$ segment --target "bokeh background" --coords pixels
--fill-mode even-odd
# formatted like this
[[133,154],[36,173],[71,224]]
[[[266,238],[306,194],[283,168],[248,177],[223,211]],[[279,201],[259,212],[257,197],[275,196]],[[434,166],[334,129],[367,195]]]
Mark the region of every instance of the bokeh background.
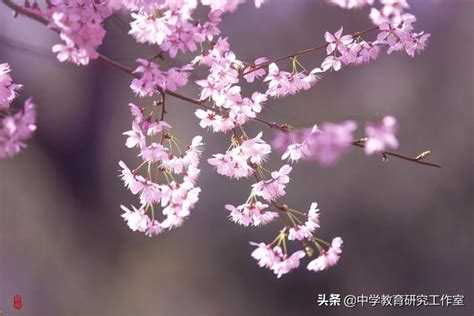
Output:
[[[310,273],[303,267],[277,280],[271,272],[259,268],[251,257],[248,241],[270,241],[279,225],[258,229],[239,227],[226,219],[225,203],[239,204],[247,198],[250,181],[235,182],[218,175],[203,161],[200,184],[204,191],[191,217],[182,228],[151,238],[130,231],[122,221],[119,205],[135,203],[135,199],[118,180],[118,161],[137,162],[136,152],[125,147],[122,132],[128,130],[131,122],[127,104],[132,101],[143,105],[151,100],[136,100],[128,87],[131,78],[96,60],[86,67],[58,63],[50,50],[59,39],[55,33],[25,18],[14,19],[6,8],[0,5],[0,60],[11,64],[15,81],[24,84],[20,99],[33,95],[39,106],[39,128],[27,150],[14,159],[0,161],[0,310],[11,315],[473,315],[473,83],[473,24],[474,2],[466,0],[411,0],[413,13],[418,17],[417,28],[433,34],[427,51],[414,59],[401,54],[384,55],[367,66],[347,68],[340,72],[329,74],[311,90],[292,97],[270,101],[264,117],[303,126],[320,122],[353,119],[361,123],[390,113],[400,119],[400,152],[415,155],[426,149],[433,150],[431,159],[443,165],[440,170],[393,159],[384,164],[378,157],[367,157],[358,149],[353,150],[334,168],[325,168],[313,162],[296,165],[285,202],[297,208],[307,208],[313,200],[319,202],[322,214],[320,235],[327,239],[341,235],[344,240],[344,253],[339,265],[323,273]],[[251,3],[243,4],[236,13],[225,17],[222,28],[240,59],[249,60],[262,56],[276,57],[298,49],[321,43],[325,30],[336,31],[343,24],[347,33],[365,29],[369,26],[366,9],[346,11],[317,0],[273,0],[256,11]],[[420,308],[323,308],[317,306],[317,294],[465,294],[465,308],[428,307]],[[189,104],[169,98],[168,117],[179,137],[187,143],[197,133],[206,137],[206,155],[226,151],[228,138],[201,130]],[[132,67],[136,57],[148,57],[157,52],[153,47],[137,46],[127,34],[127,16],[107,20],[108,35],[100,51]],[[323,53],[304,56],[303,62],[310,67],[321,63]],[[12,296],[17,293],[23,296],[23,311],[12,310]],[[197,96],[197,88],[185,88],[182,93]],[[264,137],[270,141],[273,132],[264,129]],[[257,132],[262,126],[251,126],[250,131]],[[276,167],[279,162],[276,158],[270,165]]]

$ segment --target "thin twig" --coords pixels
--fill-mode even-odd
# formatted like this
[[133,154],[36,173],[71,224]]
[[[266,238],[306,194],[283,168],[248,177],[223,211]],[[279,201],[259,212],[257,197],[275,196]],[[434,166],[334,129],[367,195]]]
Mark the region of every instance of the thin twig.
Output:
[[[427,162],[420,159],[418,159],[407,156],[397,153],[389,151],[385,151],[381,152],[382,157],[383,156],[391,156],[404,160],[413,162],[419,164],[437,168],[441,168],[441,166],[435,163]],[[351,144],[357,147],[364,148],[365,148],[365,145],[357,141],[355,141]]]

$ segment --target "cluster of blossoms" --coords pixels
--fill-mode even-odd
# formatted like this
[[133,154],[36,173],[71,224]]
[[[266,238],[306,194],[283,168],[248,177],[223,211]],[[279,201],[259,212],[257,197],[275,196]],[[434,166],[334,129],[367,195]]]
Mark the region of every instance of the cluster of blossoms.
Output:
[[[327,52],[329,55],[323,63],[321,68],[331,68],[337,71],[341,68],[341,64],[361,64],[377,58],[379,51],[379,47],[388,46],[387,53],[389,54],[395,51],[403,50],[409,55],[413,57],[418,52],[424,50],[430,35],[423,32],[415,33],[413,23],[417,20],[414,15],[405,12],[409,7],[407,0],[380,0],[381,9],[372,7],[369,15],[374,25],[378,27],[380,31],[375,41],[369,42],[364,41],[357,33],[356,36],[348,35],[342,36],[342,27],[334,34],[327,32],[324,37],[328,43]],[[374,4],[374,0],[332,0],[338,5],[345,8],[354,8]]]
[[[131,130],[124,133],[127,137],[126,146],[130,148],[137,147],[140,151],[139,155],[143,161],[137,168],[130,170],[124,162],[119,162],[121,169],[121,177],[125,185],[133,194],[138,195],[141,205],[138,209],[132,206],[133,211],[123,206],[121,207],[125,212],[122,216],[132,230],[143,232],[150,236],[160,234],[162,230],[180,226],[193,208],[198,199],[201,189],[195,185],[200,172],[198,167],[203,145],[201,136],[196,136],[186,150],[182,151],[179,145],[179,140],[170,133],[171,126],[159,118],[154,118],[154,109],[146,116],[146,110],[130,104],[131,111],[134,118]],[[165,219],[160,222],[155,216],[155,205],[161,206]],[[140,169],[145,169],[145,175],[139,174]],[[176,180],[177,176],[182,177],[181,181]],[[160,104],[154,103],[153,108]],[[161,185],[159,181],[166,181]]]
[[[319,210],[316,203],[312,203],[310,209],[306,214],[287,208],[288,215],[294,224],[287,233],[287,228],[284,228],[271,244],[250,242],[250,244],[257,247],[251,254],[254,259],[256,259],[259,266],[267,268],[271,270],[276,274],[278,278],[294,269],[299,267],[301,259],[307,255],[312,256],[314,251],[309,245],[314,245],[319,252],[319,256],[308,263],[307,269],[313,271],[321,271],[327,268],[335,265],[338,261],[342,252],[342,240],[339,236],[332,240],[331,244],[313,236],[314,231],[319,227]],[[285,239],[292,240],[298,240],[302,242],[304,246],[304,250],[299,250],[289,255]],[[303,216],[307,219],[304,223],[300,220],[299,216]]]
[[[171,127],[165,120],[165,96],[170,95],[197,106],[195,113],[201,127],[216,133],[228,133],[230,145],[225,153],[213,154],[207,161],[220,174],[233,179],[251,179],[249,196],[245,203],[235,206],[231,204],[224,205],[231,221],[243,226],[261,226],[280,220],[283,225],[275,239],[269,243],[250,243],[257,247],[252,253],[259,266],[270,269],[279,277],[298,267],[302,258],[319,254],[307,264],[307,270],[320,271],[337,264],[341,254],[342,238],[336,237],[330,243],[316,236],[317,230],[320,226],[318,205],[313,202],[308,210],[296,210],[278,201],[286,195],[293,163],[303,159],[319,161],[322,165],[334,165],[352,145],[363,147],[367,155],[377,153],[386,155],[386,148],[398,148],[396,119],[388,115],[379,122],[366,123],[364,138],[355,139],[356,122],[349,120],[339,123],[323,122],[310,128],[291,129],[289,124],[280,125],[263,120],[258,116],[271,100],[296,94],[309,89],[319,81],[325,72],[342,70],[343,65],[358,65],[367,63],[377,58],[383,48],[389,53],[400,51],[412,56],[423,50],[430,35],[414,31],[415,16],[404,11],[409,7],[405,0],[380,0],[381,9],[371,7],[370,18],[375,27],[365,31],[343,35],[343,27],[334,33],[324,32],[325,45],[300,51],[272,61],[269,57],[260,57],[250,62],[240,60],[219,28],[224,14],[233,13],[244,0],[49,0],[48,8],[43,10],[38,5],[19,7],[8,0],[4,0],[10,7],[27,15],[33,15],[59,33],[64,43],[52,47],[60,62],[69,61],[79,65],[87,65],[91,59],[100,58],[133,76],[130,87],[134,94],[140,97],[160,97],[144,109],[130,103],[133,118],[132,129],[124,133],[127,137],[126,146],[130,148],[138,147],[141,163],[132,170],[124,162],[120,162],[122,180],[131,193],[138,196],[140,207],[123,207],[123,217],[130,229],[151,236],[181,225],[188,216],[198,200],[200,189],[196,184],[200,171],[198,167],[203,145],[201,136],[195,136],[186,150],[171,132]],[[105,37],[104,20],[119,10],[128,12],[132,18],[129,34],[139,43],[157,46],[160,50],[159,56],[173,59],[179,54],[194,53],[183,66],[165,69],[157,58],[137,59],[137,67],[131,69],[99,54],[97,50]],[[283,152],[282,159],[290,161],[272,172],[263,166],[272,152],[272,147],[263,138],[263,132],[252,138],[247,133],[244,126],[250,122],[258,122],[278,130],[272,146]],[[9,70],[5,65],[0,71],[0,110],[4,121],[7,117],[4,110],[14,97],[17,86],[13,85],[8,74]],[[28,127],[30,132],[34,130],[32,104],[28,101],[16,124],[13,130],[20,141],[28,136],[25,128],[17,128],[22,124]],[[201,90],[198,100],[177,93],[178,89],[189,84],[193,70],[204,67],[208,74],[202,79],[191,82]],[[322,49],[326,52],[324,58],[313,67],[305,67],[298,59],[299,55]],[[341,7],[349,9],[375,5],[376,0],[328,0]],[[251,84],[262,81],[265,89],[244,95],[242,86]],[[209,9],[205,18],[196,18],[194,14],[199,4]],[[0,156],[13,152],[0,135]],[[289,242],[299,245],[298,251],[289,252]],[[281,61],[291,60],[291,69],[287,71]],[[369,32],[378,32],[373,41],[365,38]],[[2,122],[3,131],[11,129],[12,123]],[[260,7],[264,0],[254,0],[255,6]],[[162,217],[154,209],[161,206]]]
[[240,143],[234,140],[231,145],[231,148],[224,154],[214,154],[212,158],[208,159],[208,163],[216,167],[216,169],[219,174],[238,179],[244,177],[248,177],[252,175],[254,171],[254,166],[259,165],[265,160],[271,152],[271,146],[266,143],[262,138],[263,133],[259,133],[255,138],[248,139]]
[[[278,278],[294,269],[299,267],[301,259],[306,256],[305,251],[299,250],[291,254],[292,255],[285,254],[281,247],[277,245],[272,247],[272,244],[258,243],[250,242],[250,244],[257,247],[251,254],[253,258],[257,260],[259,266],[270,269],[276,274]],[[307,268],[308,270],[317,272],[322,271],[334,265],[339,261],[342,250],[342,246],[343,240],[339,237],[337,237],[332,240],[331,244],[327,244],[327,250],[324,250],[318,243],[314,243],[320,251],[320,255],[308,263]],[[274,242],[274,243],[284,237],[279,237]]]
[[264,75],[265,71],[255,71],[258,64],[265,62],[266,58],[260,58],[246,68],[243,62],[237,59],[235,54],[230,50],[230,46],[226,38],[219,38],[210,48],[207,52],[202,53],[194,59],[193,63],[204,65],[209,67],[209,74],[206,80],[199,80],[195,83],[201,87],[200,101],[208,100],[212,102],[214,108],[205,110],[199,109],[195,112],[196,116],[201,120],[200,125],[204,128],[210,128],[215,132],[225,132],[239,126],[243,125],[251,119],[256,118],[257,114],[261,112],[263,104],[267,101],[267,95],[255,91],[250,98],[241,95],[241,88],[238,84],[243,71],[253,69],[253,75],[245,76],[245,79],[249,82],[253,82],[256,78]]
[[[104,20],[118,10],[122,9],[130,11],[133,19],[129,33],[140,43],[159,45],[161,50],[167,52],[172,59],[180,52],[184,53],[196,51],[199,44],[206,40],[211,40],[220,33],[218,25],[221,21],[221,14],[228,12],[233,12],[242,1],[238,0],[221,0],[217,1],[201,0],[202,4],[210,7],[207,21],[203,23],[194,23],[192,15],[198,4],[198,0],[55,0],[51,0],[46,11],[42,11],[38,5],[34,5],[34,10],[49,21],[49,27],[59,32],[64,44],[53,45],[53,52],[57,52],[59,61],[71,61],[79,65],[87,65],[90,60],[99,57],[97,49],[104,39],[106,32],[103,24]],[[256,0],[255,4],[259,7],[263,1]]]
[[26,147],[25,141],[31,137],[36,128],[36,107],[31,98],[27,99],[21,109],[15,110],[11,107],[11,104],[17,96],[17,91],[23,86],[13,83],[10,73],[10,66],[5,63],[0,64],[0,158],[12,157],[19,153],[22,149]]
[[135,74],[141,74],[139,78],[133,79],[130,87],[135,94],[140,97],[150,97],[160,91],[168,90],[169,91],[176,91],[178,88],[186,85],[190,74],[193,69],[192,65],[185,65],[180,68],[173,67],[165,71],[161,71],[158,65],[152,61],[140,58],[136,60],[140,65],[132,72]]
[[106,32],[103,26],[103,21],[108,17],[116,10],[120,8],[120,1],[98,1],[70,0],[66,1],[60,0],[52,0],[51,4],[43,14],[49,22],[48,26],[60,33],[60,37],[64,43],[54,45],[52,49],[57,55],[58,61],[70,61],[80,65],[87,65],[90,59],[96,59],[98,55],[97,49],[104,39]]
[[371,155],[375,153],[382,153],[388,148],[398,148],[398,141],[395,135],[398,129],[397,122],[395,118],[391,116],[386,116],[379,122],[367,122],[365,129],[366,137],[354,141],[353,132],[357,129],[357,124],[353,121],[347,121],[340,123],[323,123],[319,129],[316,125],[310,129],[303,128],[294,130],[290,132],[277,132],[276,136],[273,141],[273,146],[283,151],[282,160],[288,160],[295,162],[302,160],[317,160],[323,165],[329,166],[335,164],[343,153],[349,149],[353,143],[364,143],[364,148],[367,155]]

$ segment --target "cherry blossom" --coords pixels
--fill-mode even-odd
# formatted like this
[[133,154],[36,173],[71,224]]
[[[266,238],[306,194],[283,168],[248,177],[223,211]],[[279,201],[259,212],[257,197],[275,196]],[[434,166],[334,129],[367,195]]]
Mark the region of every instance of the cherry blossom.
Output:
[[307,269],[315,272],[322,271],[330,267],[335,265],[339,261],[342,250],[342,246],[343,240],[339,237],[335,237],[332,241],[330,246],[328,250],[323,252],[320,256],[313,260],[307,265]]
[[268,74],[263,81],[268,82],[268,88],[266,92],[267,96],[278,97],[282,97],[288,95],[293,95],[301,91],[310,89],[313,84],[317,82],[320,78],[316,73],[312,71],[308,74],[304,72],[294,72],[292,73],[280,70],[278,66],[274,63],[269,65]]
[[317,203],[313,202],[311,205],[310,209],[307,214],[307,221],[301,225],[296,225],[289,229],[288,240],[302,240],[306,239],[311,240],[313,236],[313,232],[319,227],[319,210],[317,207]]
[[249,139],[233,147],[224,154],[214,154],[213,157],[208,159],[208,163],[216,167],[217,172],[222,175],[237,179],[243,177],[247,177],[253,174],[255,167],[265,161],[271,150],[271,146],[266,143],[262,138],[262,133],[259,133],[255,138]]
[[382,152],[386,147],[395,148],[399,147],[399,143],[395,135],[398,128],[397,122],[395,118],[391,116],[385,116],[381,122],[373,123],[368,123],[365,129],[367,137],[365,144],[365,150],[366,154],[370,155],[376,152]]
[[278,279],[284,274],[288,273],[292,270],[299,267],[300,261],[305,256],[305,252],[300,250],[295,252],[289,256],[283,253],[282,249],[278,246],[271,248],[270,246],[263,243],[258,243],[250,242],[250,244],[258,247],[251,253],[252,257],[256,259],[260,267],[264,267],[269,269],[273,271],[277,276]]
[[25,141],[31,137],[36,128],[36,106],[30,97],[25,101],[23,107],[17,110],[13,109],[11,104],[16,99],[18,91],[22,86],[14,83],[10,74],[11,70],[9,64],[5,63],[0,64],[0,159],[6,158],[10,158],[18,154],[22,149],[26,147]]
[[17,92],[22,86],[18,84],[14,84],[10,75],[11,70],[9,65],[5,63],[0,64],[0,109],[10,108],[10,103],[16,98]]
[[324,36],[327,43],[328,43],[327,49],[327,54],[330,54],[336,50],[336,47],[341,54],[345,51],[348,44],[352,43],[353,39],[351,35],[346,35],[342,36],[343,28],[342,26],[336,33],[332,34],[328,32],[326,32]]
[[239,224],[243,226],[250,226],[248,225],[256,226],[265,225],[273,220],[278,217],[278,213],[276,212],[267,211],[263,212],[263,210],[267,209],[268,205],[258,201],[256,202],[248,203],[241,205],[237,207],[229,204],[224,207],[231,212],[230,217],[232,221]]
[[244,70],[244,78],[247,82],[251,83],[254,82],[255,78],[258,78],[264,76],[266,72],[264,68],[258,68],[264,63],[268,62],[268,58],[264,57],[259,57],[261,58],[258,58],[250,65]]
[[288,176],[292,169],[292,167],[288,165],[284,165],[277,171],[271,172],[271,177],[272,179],[260,181],[252,185],[252,193],[270,202],[275,199],[283,196],[287,193],[285,191],[286,185],[289,181],[289,176]]
[[148,216],[144,214],[143,210],[141,209],[136,209],[133,205],[132,207],[133,211],[122,205],[121,207],[124,212],[126,212],[122,214],[122,216],[127,223],[127,224],[132,231],[138,231],[145,232],[148,228],[150,220]]
[[305,256],[305,252],[301,250],[295,252],[290,256],[284,256],[281,261],[276,263],[272,268],[272,269],[277,276],[277,278],[280,278],[283,274],[287,274],[288,273],[292,270],[299,267],[300,263],[300,258],[301,260]]
[[[282,156],[282,160],[292,157],[290,160],[295,161],[302,159],[310,159],[317,160],[322,164],[328,166],[333,165],[338,161],[340,157],[350,146],[353,140],[353,133],[357,126],[355,122],[351,121],[346,121],[341,123],[331,123],[327,122],[320,124],[321,128],[314,127],[310,129],[297,130],[287,134],[277,134],[277,138],[274,142],[275,146],[285,151]],[[287,140],[282,139],[288,137],[293,144],[289,144]]]

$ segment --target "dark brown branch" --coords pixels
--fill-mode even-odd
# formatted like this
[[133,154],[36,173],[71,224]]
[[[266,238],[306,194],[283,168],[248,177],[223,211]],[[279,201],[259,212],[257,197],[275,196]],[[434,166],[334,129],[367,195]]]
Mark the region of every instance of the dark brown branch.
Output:
[[36,21],[45,25],[49,24],[48,23],[48,20],[41,16],[40,16],[33,12],[28,9],[16,4],[11,0],[1,0],[4,4],[15,12],[15,15],[20,14],[25,16]]
[[161,95],[162,98],[161,103],[161,108],[162,106],[161,110],[160,121],[163,121],[166,113],[167,113],[166,108],[165,102],[166,100],[165,98],[166,94],[162,92]]
[[138,76],[137,75],[133,73],[133,69],[126,66],[104,55],[99,53],[99,59],[121,70],[126,73],[135,77],[138,78]]

